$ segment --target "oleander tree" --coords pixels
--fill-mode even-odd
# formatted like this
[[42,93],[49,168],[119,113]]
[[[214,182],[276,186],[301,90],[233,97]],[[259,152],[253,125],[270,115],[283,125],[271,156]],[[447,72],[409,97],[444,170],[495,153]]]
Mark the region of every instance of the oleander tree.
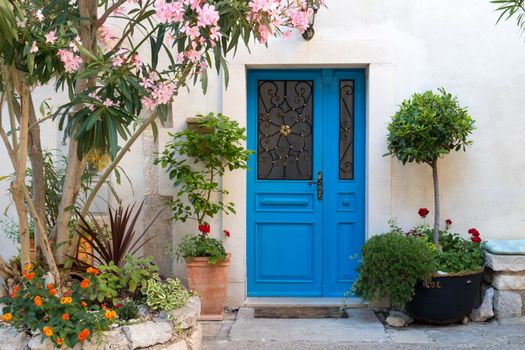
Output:
[[[3,114],[0,119],[0,136],[15,171],[15,177],[9,188],[16,209],[20,230],[22,267],[29,262],[29,221],[35,222],[37,243],[56,283],[60,285],[62,267],[68,267],[78,244],[78,236],[71,227],[73,209],[81,204],[80,212],[85,216],[98,191],[140,135],[150,126],[156,134],[157,124],[164,121],[179,90],[188,84],[200,82],[206,91],[209,69],[223,70],[226,82],[228,78],[226,57],[241,45],[249,46],[253,41],[266,44],[270,37],[305,32],[314,9],[324,5],[324,0],[41,0],[0,0],[0,100]],[[57,221],[54,227],[48,227],[45,218],[45,188],[40,128],[42,123],[54,121],[64,133],[68,143],[67,165]],[[54,108],[50,115],[42,115],[33,100],[32,93],[37,86],[53,86],[56,94],[67,94],[67,102]],[[88,164],[98,166],[102,172],[84,204],[77,200],[83,172]],[[9,277],[9,268],[0,256],[0,276]],[[30,166],[32,193],[28,191],[25,171]]]
[[491,3],[498,5],[497,10],[500,14],[497,20],[498,24],[502,20],[508,20],[512,18],[516,20],[517,25],[521,31],[525,31],[525,0],[491,0]]
[[387,139],[388,155],[395,157],[404,164],[413,162],[428,164],[432,169],[434,193],[434,242],[439,246],[440,210],[440,195],[438,175],[438,160],[453,151],[465,150],[473,142],[467,139],[474,129],[474,121],[465,108],[460,106],[457,98],[441,88],[437,93],[430,91],[415,94],[409,99],[403,101],[398,112],[392,117],[389,125]]

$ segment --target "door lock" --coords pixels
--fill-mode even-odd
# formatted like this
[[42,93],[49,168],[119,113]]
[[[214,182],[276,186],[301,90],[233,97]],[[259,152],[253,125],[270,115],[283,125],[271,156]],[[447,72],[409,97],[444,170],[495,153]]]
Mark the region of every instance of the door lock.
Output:
[[321,201],[323,197],[323,176],[322,171],[319,171],[317,175],[317,181],[309,181],[309,185],[317,184],[317,197],[318,201]]

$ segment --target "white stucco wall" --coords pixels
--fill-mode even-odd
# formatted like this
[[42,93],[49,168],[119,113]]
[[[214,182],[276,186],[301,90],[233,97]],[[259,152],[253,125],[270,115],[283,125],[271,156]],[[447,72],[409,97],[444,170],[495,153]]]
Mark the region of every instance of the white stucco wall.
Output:
[[[251,54],[241,48],[235,58],[230,59],[230,86],[222,89],[217,78],[210,77],[209,93],[204,97],[197,86],[189,93],[184,92],[175,100],[173,128],[161,130],[160,149],[166,143],[166,133],[184,128],[186,118],[197,113],[222,112],[246,126],[246,72],[247,68],[268,67],[286,68],[301,67],[361,67],[367,70],[367,193],[366,204],[367,236],[385,232],[388,218],[395,217],[404,228],[419,223],[416,211],[420,207],[432,208],[432,187],[430,167],[422,165],[401,166],[397,161],[382,157],[385,152],[386,125],[400,102],[414,92],[443,87],[455,94],[476,120],[477,128],[472,137],[474,144],[466,151],[447,156],[440,164],[443,219],[452,218],[454,231],[463,232],[470,227],[477,227],[485,238],[524,238],[525,210],[525,141],[525,64],[525,43],[513,22],[495,25],[497,15],[489,1],[469,0],[328,0],[328,9],[321,10],[316,19],[316,35],[309,43],[299,37],[289,40],[279,39],[270,41],[268,49],[261,45],[252,48]],[[241,304],[245,297],[246,266],[245,259],[246,205],[246,180],[242,171],[225,176],[223,183],[231,193],[228,199],[237,202],[237,215],[220,217],[214,225],[230,229],[233,235],[226,245],[233,255],[230,273],[229,304]],[[131,156],[125,158],[123,165],[134,184],[135,192],[131,193],[128,186],[122,186],[123,197],[141,199],[142,195],[151,190],[144,175],[143,146],[141,140],[134,148]],[[152,189],[162,195],[174,194],[174,190],[162,170],[158,170],[159,181]],[[194,229],[189,225],[175,224],[173,231],[177,242],[181,235]],[[6,195],[0,196],[0,208],[6,205]],[[183,268],[176,263],[176,274],[183,275]],[[0,253],[8,252],[2,243]],[[7,156],[0,150],[2,160]]]

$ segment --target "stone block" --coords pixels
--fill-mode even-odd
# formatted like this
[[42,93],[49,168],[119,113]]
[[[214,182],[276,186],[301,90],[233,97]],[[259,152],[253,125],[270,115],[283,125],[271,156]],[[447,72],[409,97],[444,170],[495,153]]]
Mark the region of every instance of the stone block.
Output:
[[171,339],[172,335],[172,329],[169,322],[155,322],[149,321],[143,323],[121,327],[130,345],[130,349],[132,350],[165,343]]
[[497,255],[486,252],[485,261],[485,265],[493,270],[497,272],[500,271],[516,272],[525,271],[525,255]]
[[496,289],[501,290],[525,290],[525,271],[521,272],[496,272],[493,277],[492,284]]
[[483,322],[493,317],[494,317],[494,298],[495,292],[494,288],[488,288],[484,293],[482,304],[477,308],[472,311],[469,316],[470,320],[477,322]]
[[172,244],[172,223],[170,215],[170,211],[166,203],[173,198],[171,196],[147,195],[144,200],[143,219],[144,228],[152,223],[144,238],[146,243],[143,247],[144,256],[152,256],[155,263],[159,268],[159,274],[163,276],[174,277],[173,263],[173,259],[166,254],[167,245]]
[[396,328],[401,328],[407,326],[407,325],[405,321],[402,317],[390,316],[389,315],[386,319],[386,323],[390,326]]
[[200,313],[200,309],[201,305],[199,297],[191,297],[188,301],[184,307],[174,310],[170,312],[172,321],[176,322],[175,327],[179,328],[186,329],[193,327],[197,324],[197,320]]
[[31,337],[28,343],[28,348],[31,350],[52,350],[54,349],[54,345],[50,339],[46,338],[42,339],[42,335],[38,334]]
[[83,344],[82,350],[129,350],[130,346],[128,340],[120,328],[119,329],[108,331],[103,332],[102,334],[93,336],[89,342]]
[[180,340],[176,342],[168,345],[162,346],[164,347],[159,347],[158,350],[187,350],[188,348],[185,341],[181,340]]
[[201,348],[202,336],[202,327],[200,323],[196,323],[198,324],[191,330],[191,332],[186,340],[186,345],[187,343],[188,350],[200,350]]
[[507,318],[512,317],[518,317],[522,315],[522,299],[520,294],[512,291],[502,290],[496,290],[494,298],[494,312],[497,319]]
[[28,337],[23,333],[17,331],[16,329],[9,327],[4,328],[0,327],[0,350],[21,350],[25,349],[28,342]]

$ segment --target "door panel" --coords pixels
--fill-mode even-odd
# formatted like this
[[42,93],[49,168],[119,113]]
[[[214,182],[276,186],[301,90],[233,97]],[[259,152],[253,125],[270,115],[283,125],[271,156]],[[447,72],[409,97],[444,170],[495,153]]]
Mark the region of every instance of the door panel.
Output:
[[[257,151],[249,160],[248,183],[247,254],[248,296],[305,296],[342,295],[356,276],[355,267],[357,259],[350,259],[352,255],[359,252],[364,238],[364,76],[362,71],[316,70],[258,70],[248,72],[248,148]],[[322,187],[318,182],[318,174],[322,174]]]

